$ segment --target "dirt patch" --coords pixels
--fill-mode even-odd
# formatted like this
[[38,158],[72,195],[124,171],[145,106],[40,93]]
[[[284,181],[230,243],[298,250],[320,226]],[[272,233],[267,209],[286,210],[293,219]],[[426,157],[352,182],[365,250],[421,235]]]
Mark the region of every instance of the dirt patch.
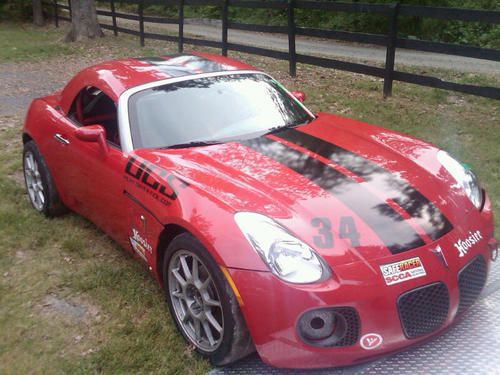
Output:
[[72,298],[62,298],[52,294],[45,297],[41,303],[37,307],[43,316],[59,318],[68,323],[74,324],[75,323],[83,324],[87,325],[93,322],[101,320],[100,310],[95,306],[86,301],[85,301],[78,297]]
[[25,185],[23,172],[19,170],[7,176],[13,181],[19,186],[24,188]]
[[21,261],[24,261],[30,258],[30,256],[26,253],[28,252],[21,250],[17,250],[15,254],[15,257]]

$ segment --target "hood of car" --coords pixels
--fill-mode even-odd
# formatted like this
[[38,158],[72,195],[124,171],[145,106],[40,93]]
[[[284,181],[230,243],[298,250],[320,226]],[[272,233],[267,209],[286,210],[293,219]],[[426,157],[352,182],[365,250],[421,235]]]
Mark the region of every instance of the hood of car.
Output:
[[316,120],[309,124],[253,139],[208,146],[166,150],[140,150],[137,155],[173,173],[193,188],[226,206],[234,212],[241,211],[257,212],[271,217],[322,254],[335,255],[336,262],[348,263],[361,258],[367,259],[405,252],[435,241],[454,229],[451,219],[469,203],[462,193],[453,187],[450,177],[437,161],[437,149],[427,143],[382,128],[327,114],[319,114]]

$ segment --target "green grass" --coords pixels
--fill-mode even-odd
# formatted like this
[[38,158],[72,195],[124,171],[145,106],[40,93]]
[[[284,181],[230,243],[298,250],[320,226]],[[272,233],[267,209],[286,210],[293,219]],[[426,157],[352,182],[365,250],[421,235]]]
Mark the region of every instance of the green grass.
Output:
[[[117,374],[155,373],[172,374],[204,374],[211,366],[190,350],[176,331],[163,302],[163,293],[147,271],[89,222],[73,214],[50,220],[38,215],[29,205],[21,181],[21,112],[12,117],[0,117],[0,270],[0,374],[85,374],[94,373]],[[298,79],[287,76],[287,62],[239,54],[231,54],[267,71],[290,89],[303,89],[307,95],[307,104],[315,111],[333,112],[407,133],[437,144],[473,167],[487,189],[493,202],[496,216],[500,217],[500,134],[498,130],[500,107],[497,101],[395,82],[393,98],[382,99],[382,82],[375,78],[303,65],[298,66]],[[175,44],[147,41],[147,48],[140,49],[137,38],[109,36],[99,40],[68,45],[61,43],[65,30],[49,27],[38,29],[28,25],[0,24],[1,70],[7,71],[35,59],[42,74],[63,57],[66,70],[59,79],[61,86],[81,65],[116,57],[162,54],[175,51]],[[476,79],[481,81],[488,78],[437,71],[435,73],[462,82]]]
[[[2,343],[0,353],[0,373],[9,374],[34,373],[80,373],[85,374],[99,372],[110,374],[132,373],[203,374],[209,369],[208,363],[190,353],[175,330],[163,304],[162,293],[146,272],[94,228],[90,228],[78,218],[70,216],[63,219],[48,221],[33,215],[31,208],[27,206],[22,189],[15,189],[13,198],[21,203],[13,205],[2,204],[1,213],[16,212],[2,230],[3,237],[8,239],[0,247],[2,278],[0,285],[1,294],[0,321]],[[80,319],[47,303],[47,296],[53,296],[58,300],[85,309],[85,315]],[[65,251],[61,243],[68,233],[85,244],[80,255]]]
[[[98,38],[94,40],[89,40],[78,43],[65,43],[64,40],[65,35],[68,30],[67,23],[61,22],[61,27],[57,29],[52,25],[48,25],[43,27],[37,27],[33,25],[24,23],[0,22],[0,62],[10,62],[39,61],[56,58],[60,61],[73,58],[91,61],[108,55],[115,56],[132,56],[138,53],[142,55],[150,55],[154,53],[152,49],[138,47],[137,39],[129,38],[121,38],[119,43],[115,43],[117,39],[111,38]],[[162,53],[173,52],[173,49],[164,48]]]
[[50,27],[43,28],[41,32],[37,32],[33,26],[26,24],[15,24],[3,22],[0,25],[0,61],[14,61],[40,59],[55,56],[67,55],[73,53],[73,48],[60,42],[63,38],[60,32]]
[[[60,218],[49,220],[35,213],[28,202],[23,188],[12,176],[12,172],[20,169],[21,146],[18,142],[8,150],[5,145],[19,139],[19,124],[0,133],[0,140],[4,161],[0,167],[0,233],[2,240],[0,246],[0,374],[86,374],[93,373],[122,374],[126,373],[203,374],[210,368],[208,363],[191,352],[177,333],[163,302],[163,292],[146,271],[86,220],[72,214]],[[85,312],[82,316],[53,304],[51,298]]]

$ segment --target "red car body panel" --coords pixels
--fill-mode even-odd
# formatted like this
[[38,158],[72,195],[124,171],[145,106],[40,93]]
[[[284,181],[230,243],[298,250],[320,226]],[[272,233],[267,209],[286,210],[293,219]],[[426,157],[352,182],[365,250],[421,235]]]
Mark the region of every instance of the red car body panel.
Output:
[[[477,250],[463,258],[447,257],[450,267],[443,272],[443,266],[431,251],[435,244],[430,244],[418,249],[368,262],[359,261],[335,267],[333,278],[321,284],[291,288],[284,287],[282,282],[268,273],[235,269],[231,270],[231,275],[236,284],[245,304],[242,308],[246,321],[259,354],[266,363],[279,367],[289,368],[342,366],[356,364],[373,358],[402,350],[405,346],[423,342],[445,330],[461,317],[458,313],[459,295],[457,284],[457,272],[479,254],[488,259],[490,255],[487,239],[485,239],[477,244]],[[410,340],[405,337],[395,305],[398,296],[404,292],[421,286],[423,280],[419,278],[390,286],[386,286],[381,279],[379,265],[391,263],[411,258],[415,256],[419,256],[427,272],[425,283],[441,281],[447,284],[450,294],[450,309],[445,323],[438,331]],[[383,338],[383,345],[369,353],[358,344],[354,346],[331,348],[316,348],[303,343],[297,335],[295,328],[298,317],[308,310],[328,306],[353,306],[358,312],[362,323],[360,337],[370,333],[380,334]],[[438,241],[443,249],[451,249],[462,233],[467,236],[467,231],[456,230]],[[491,207],[489,203],[481,222],[491,216]],[[477,225],[486,233],[492,233],[489,225]]]
[[[456,321],[459,302],[457,272],[480,254],[489,267],[493,225],[491,203],[486,195],[483,209],[478,211],[437,158],[438,149],[430,144],[393,131],[338,116],[321,113],[310,123],[292,131],[268,136],[254,142],[230,142],[211,146],[161,150],[141,149],[124,152],[112,145],[106,154],[98,144],[80,141],[75,134],[78,125],[67,117],[75,97],[84,87],[93,86],[103,91],[116,103],[122,94],[130,88],[170,77],[165,71],[145,61],[131,59],[105,63],[88,68],[76,75],[60,93],[33,101],[27,115],[23,134],[35,141],[46,161],[62,200],[69,208],[88,218],[144,263],[161,284],[161,236],[174,228],[183,228],[200,240],[219,265],[227,268],[242,299],[241,309],[257,350],[264,361],[274,366],[304,368],[348,365],[396,351],[427,339],[446,329]],[[317,251],[330,266],[333,274],[328,280],[310,285],[289,284],[275,277],[242,234],[234,219],[234,214],[241,211],[257,212],[271,217]],[[361,321],[359,337],[373,332],[384,338],[380,346],[367,352],[359,342],[350,346],[321,348],[304,343],[297,334],[297,321],[304,312],[326,306],[349,306],[355,308]],[[404,292],[437,281],[444,282],[450,295],[448,318],[438,330],[414,339],[405,338],[395,304],[398,297]],[[379,266],[418,257],[425,267],[426,275],[387,286]],[[345,186],[363,194],[353,197],[339,186],[324,186],[304,169],[312,163],[340,177]],[[255,70],[248,65],[220,56],[197,54],[203,58],[222,65],[227,70]],[[481,236],[470,248],[461,258],[454,244],[479,231]],[[324,222],[330,222],[331,244],[317,234]],[[144,254],[136,253],[130,245],[131,237],[143,242]],[[341,159],[328,158],[327,149],[334,144]],[[57,132],[72,144],[67,148],[52,137]],[[443,251],[447,265],[431,251],[439,245]],[[380,205],[380,226],[374,213],[373,201]],[[408,241],[405,250],[398,247],[400,241]],[[311,142],[318,142],[318,147],[310,148]]]

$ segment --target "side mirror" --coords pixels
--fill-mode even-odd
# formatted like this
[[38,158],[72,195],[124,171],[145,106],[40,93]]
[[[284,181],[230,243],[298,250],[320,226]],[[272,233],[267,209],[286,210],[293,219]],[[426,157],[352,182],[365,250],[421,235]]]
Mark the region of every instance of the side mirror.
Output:
[[108,151],[108,146],[106,140],[106,131],[102,125],[90,125],[88,126],[83,126],[76,129],[75,133],[75,137],[80,140],[84,142],[95,142],[99,144],[102,150],[104,155],[106,155]]
[[304,92],[299,90],[295,90],[291,92],[294,97],[302,103],[304,103],[306,98],[306,96]]

